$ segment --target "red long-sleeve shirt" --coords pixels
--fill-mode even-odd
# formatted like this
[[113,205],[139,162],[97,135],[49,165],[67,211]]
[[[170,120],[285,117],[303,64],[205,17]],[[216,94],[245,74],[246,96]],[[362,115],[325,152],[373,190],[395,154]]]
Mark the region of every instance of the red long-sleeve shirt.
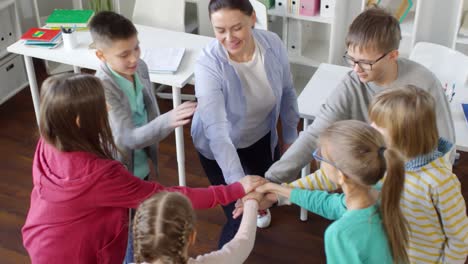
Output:
[[30,256],[33,263],[121,263],[124,258],[128,232],[128,208],[135,208],[143,201],[155,193],[162,190],[181,192],[191,200],[194,208],[210,208],[219,204],[226,205],[240,198],[245,194],[242,185],[238,183],[226,186],[213,186],[206,188],[166,187],[154,182],[145,182],[130,174],[120,162],[100,158],[93,154],[82,152],[61,152],[41,139],[38,143],[33,164],[33,181],[34,185],[31,195],[31,204],[25,224],[22,230],[24,245]]

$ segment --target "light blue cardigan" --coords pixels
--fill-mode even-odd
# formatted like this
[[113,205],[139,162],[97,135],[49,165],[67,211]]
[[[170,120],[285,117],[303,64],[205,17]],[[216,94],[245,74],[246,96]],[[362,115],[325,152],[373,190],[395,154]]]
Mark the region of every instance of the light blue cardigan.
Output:
[[[245,120],[246,110],[246,103],[240,79],[234,68],[229,63],[227,55],[219,41],[213,40],[203,51],[197,62],[195,69],[195,91],[198,102],[198,106],[193,118],[191,133],[195,147],[201,154],[207,158],[216,160],[221,168],[227,184],[237,181],[245,174],[236,151],[241,134],[241,128]],[[293,85],[287,51],[279,37],[274,33],[267,31],[253,29],[253,35],[264,51],[264,64],[267,77],[276,99],[276,104],[269,116],[271,123],[271,141],[272,157],[274,148],[278,142],[278,134],[276,128],[279,116],[281,116],[282,129],[284,142],[290,145],[297,137],[297,126],[299,119],[296,94]]]

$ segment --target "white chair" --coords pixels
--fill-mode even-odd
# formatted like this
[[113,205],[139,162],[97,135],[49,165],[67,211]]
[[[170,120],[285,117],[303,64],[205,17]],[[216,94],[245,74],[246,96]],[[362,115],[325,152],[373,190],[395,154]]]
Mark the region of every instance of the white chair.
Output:
[[186,9],[186,4],[185,0],[150,0],[152,1],[144,0],[136,0],[133,11],[132,17],[133,23],[162,28],[175,31],[192,33],[195,32],[198,26],[196,21],[187,22],[185,13]]
[[256,0],[250,0],[250,4],[251,3],[256,14],[257,22],[256,20],[255,28],[266,30],[268,30],[268,17],[267,10],[266,6],[262,3]]
[[[457,149],[464,151],[468,150],[464,146],[465,138],[466,122],[464,119],[459,102],[468,102],[468,92],[466,88],[468,85],[468,56],[447,47],[436,44],[425,42],[420,42],[415,45],[412,51],[409,58],[410,59],[419,63],[431,70],[441,82],[443,86],[447,87],[449,94],[453,93],[454,96],[449,95],[448,97],[450,101],[452,101],[450,106],[454,123],[457,141]],[[455,158],[459,159],[459,153],[457,153]],[[451,89],[455,86],[455,90]]]
[[460,87],[456,94],[457,97],[463,96],[468,98],[468,93],[463,93],[465,89],[461,89],[467,84],[468,78],[468,56],[465,55],[453,49],[433,43],[423,42],[418,42],[413,49],[409,58],[410,59],[419,63],[426,67],[433,72],[443,85],[450,85],[454,84],[458,87]]
[[[199,34],[207,36],[214,37],[214,33],[209,16],[208,9],[209,0],[196,0],[198,17]],[[267,30],[268,28],[268,20],[267,9],[265,5],[259,1],[255,0],[250,0],[257,17],[257,22],[254,27],[256,28]]]
[[[186,0],[136,0],[133,11],[132,18],[133,23],[143,25],[167,29],[175,31],[193,33],[197,30],[198,26],[197,21],[193,21],[190,23],[186,23]],[[162,85],[158,85],[155,90],[158,97],[166,99],[172,99],[172,94],[161,92],[169,87]],[[182,94],[181,97],[184,100],[193,100],[196,98],[192,95],[186,95]]]

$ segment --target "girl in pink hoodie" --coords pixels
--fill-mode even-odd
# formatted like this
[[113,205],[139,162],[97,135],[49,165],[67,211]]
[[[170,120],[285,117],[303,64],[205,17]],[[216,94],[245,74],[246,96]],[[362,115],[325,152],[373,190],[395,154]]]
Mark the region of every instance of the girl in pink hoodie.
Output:
[[101,82],[95,76],[84,74],[65,74],[48,78],[41,87],[40,136],[33,162],[33,189],[31,195],[31,204],[25,224],[22,230],[24,245],[30,256],[33,263],[122,263],[125,253],[128,231],[128,208],[135,208],[145,199],[162,190],[180,192],[190,199],[194,208],[210,208],[219,204],[226,205],[242,197],[257,186],[263,183],[263,179],[257,176],[245,177],[238,182],[227,186],[211,186],[207,188],[165,187],[155,182],[145,182],[130,174],[123,165],[114,159],[118,151],[113,140],[109,125],[103,88]]

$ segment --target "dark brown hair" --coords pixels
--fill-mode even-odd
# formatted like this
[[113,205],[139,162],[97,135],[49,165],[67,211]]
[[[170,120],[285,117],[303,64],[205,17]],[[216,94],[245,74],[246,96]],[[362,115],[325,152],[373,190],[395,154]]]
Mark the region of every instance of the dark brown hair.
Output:
[[238,10],[248,16],[251,16],[254,11],[253,7],[249,0],[210,0],[208,7],[209,15],[211,19],[212,12],[213,13],[222,9]]
[[90,21],[89,26],[92,38],[97,47],[107,46],[111,46],[114,41],[119,40],[125,40],[131,38],[137,34],[137,30],[134,25],[130,20],[123,16],[114,12],[108,11],[101,11],[94,16]]
[[353,49],[357,48],[360,50],[374,50],[383,53],[398,49],[401,38],[401,33],[399,21],[393,16],[391,14],[380,8],[371,7],[363,12],[355,18],[349,28],[349,30],[345,40],[347,49]]
[[161,263],[184,264],[187,262],[186,250],[190,234],[194,231],[195,217],[195,213],[189,200],[182,194],[175,192],[159,192],[142,203],[139,207],[136,213],[133,227],[134,245],[134,259],[136,263],[146,262],[151,263],[157,261]]
[[420,88],[410,85],[402,87],[383,91],[376,96],[371,103],[369,109],[369,119],[378,126],[387,130],[389,144],[400,151],[407,159],[432,152],[437,147],[439,136],[437,126],[435,108],[435,101],[431,94]]
[[373,186],[385,176],[385,182],[382,188],[380,210],[384,228],[388,239],[392,255],[395,263],[408,263],[408,256],[406,250],[408,243],[408,225],[403,215],[400,205],[400,200],[404,185],[405,172],[403,159],[397,151],[391,148],[387,148],[383,137],[378,131],[367,124],[363,122],[354,120],[347,120],[337,122],[328,127],[320,136],[320,144],[326,147],[329,160],[335,164],[342,172],[352,180],[360,184],[367,186]]
[[77,151],[81,151],[93,153],[102,158],[107,158],[112,159],[117,152],[117,148],[113,140],[112,133],[108,122],[108,118],[103,86],[100,80],[93,75],[85,74],[67,74],[54,75],[46,79],[41,88],[41,97],[40,120],[39,131],[44,140],[58,149],[65,152]]

